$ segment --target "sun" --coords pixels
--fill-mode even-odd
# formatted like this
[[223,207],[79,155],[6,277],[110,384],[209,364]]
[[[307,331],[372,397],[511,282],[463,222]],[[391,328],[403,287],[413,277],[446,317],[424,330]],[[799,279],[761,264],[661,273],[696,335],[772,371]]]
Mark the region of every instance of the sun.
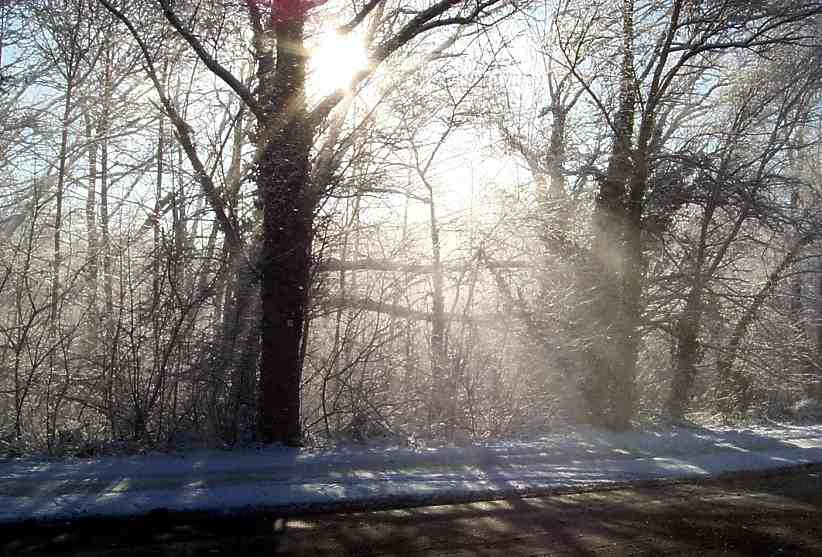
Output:
[[350,87],[352,78],[359,72],[367,68],[369,64],[368,55],[360,37],[352,33],[345,35],[340,35],[336,33],[328,33],[320,38],[315,48],[311,49],[310,64],[311,71],[316,88],[323,94]]

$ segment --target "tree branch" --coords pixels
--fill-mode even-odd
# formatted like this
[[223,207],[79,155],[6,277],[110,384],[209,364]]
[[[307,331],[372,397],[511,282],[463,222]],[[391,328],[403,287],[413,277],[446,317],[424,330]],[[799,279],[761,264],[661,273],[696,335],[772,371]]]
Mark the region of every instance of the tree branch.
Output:
[[184,38],[207,67],[213,73],[229,86],[243,101],[259,120],[264,118],[265,112],[246,86],[207,52],[205,48],[197,38],[181,21],[170,7],[168,0],[159,0],[164,16],[175,30]]
[[[329,259],[319,264],[316,272],[325,273],[347,271],[363,271],[398,272],[416,274],[428,274],[433,272],[433,264],[400,263],[388,260],[368,259],[363,259],[348,261],[342,261],[338,259]],[[519,269],[532,269],[536,267],[535,263],[531,261],[503,260],[505,261],[486,261],[484,266],[489,269],[504,269],[508,270]],[[443,264],[442,269],[446,271],[460,272],[473,268],[471,261],[463,263]]]
[[215,214],[218,225],[224,233],[227,242],[238,250],[242,249],[242,238],[234,224],[233,219],[228,215],[225,204],[214,185],[197,153],[191,138],[191,128],[172,103],[159,79],[150,53],[147,46],[130,20],[107,0],[98,0],[116,19],[123,23],[137,43],[142,53],[145,64],[145,69],[157,92],[165,111],[175,127],[177,133],[177,137],[193,168],[195,176]]
[[[395,304],[363,298],[342,298],[336,297],[322,301],[330,306],[341,308],[375,312],[410,321],[421,321],[432,322],[435,318],[434,313],[411,309],[407,307]],[[470,316],[459,313],[446,312],[443,317],[448,321],[468,323],[485,326],[489,328],[503,329],[507,328],[508,316],[501,314],[490,314]]]
[[337,33],[341,35],[347,34],[353,31],[380,3],[384,2],[384,0],[370,0],[355,16],[351,21],[337,28]]
[[[354,88],[370,76],[388,57],[422,33],[439,27],[468,24],[476,22],[483,13],[489,8],[507,0],[486,0],[477,3],[476,7],[466,16],[449,18],[438,20],[438,18],[456,6],[464,4],[466,0],[440,0],[428,8],[418,13],[409,21],[393,36],[381,44],[374,50],[369,67],[357,73],[351,80],[350,88]],[[309,123],[312,128],[317,128],[320,124],[345,96],[346,92],[342,90],[337,90],[321,101],[309,116]]]

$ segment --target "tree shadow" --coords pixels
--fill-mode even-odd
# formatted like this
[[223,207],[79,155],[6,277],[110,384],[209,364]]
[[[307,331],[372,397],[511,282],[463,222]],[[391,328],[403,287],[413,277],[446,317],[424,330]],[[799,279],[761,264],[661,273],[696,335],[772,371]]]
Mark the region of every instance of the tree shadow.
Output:
[[[642,434],[613,435],[586,431],[569,439],[530,443],[500,443],[463,449],[421,452],[404,459],[404,452],[355,452],[347,460],[325,454],[302,457],[298,451],[272,453],[272,457],[244,460],[214,452],[188,456],[183,464],[142,479],[141,487],[131,483],[141,477],[134,467],[151,460],[134,460],[131,468],[112,463],[96,468],[77,466],[60,471],[48,468],[25,479],[29,490],[40,480],[47,482],[37,488],[55,496],[47,509],[73,513],[97,496],[109,499],[100,508],[143,508],[139,517],[40,522],[0,526],[2,554],[175,555],[222,554],[452,554],[491,555],[548,553],[556,545],[566,555],[614,554],[607,548],[624,547],[648,555],[676,552],[724,551],[728,554],[787,555],[801,547],[805,555],[815,555],[822,532],[806,518],[817,511],[822,484],[822,466],[802,473],[815,474],[814,490],[800,482],[777,488],[763,481],[756,504],[741,509],[734,498],[716,494],[707,505],[691,501],[692,489],[707,489],[715,479],[686,484],[670,483],[672,477],[704,478],[714,473],[711,455],[735,455],[741,468],[795,466],[807,460],[803,455],[819,457],[820,449],[804,451],[789,443],[751,432],[718,432],[702,428]],[[643,481],[646,487],[562,496],[562,491],[596,488],[616,479],[626,482]],[[152,507],[153,491],[171,480],[182,486],[165,505]],[[429,481],[425,491],[397,489],[415,473]],[[279,504],[242,508],[265,488]],[[0,495],[11,496],[17,475],[0,475]],[[746,479],[723,478],[723,483],[749,491],[750,473]],[[81,490],[61,492],[63,481],[80,482]],[[347,512],[328,520],[304,513]],[[664,494],[678,503],[665,506],[658,502]],[[634,468],[631,473],[617,474],[629,460]],[[365,514],[354,510],[405,508]],[[447,504],[440,513],[422,505]],[[41,516],[43,509],[30,506],[30,516]],[[241,509],[242,514],[224,515],[228,509]],[[492,497],[497,502],[475,502]]]

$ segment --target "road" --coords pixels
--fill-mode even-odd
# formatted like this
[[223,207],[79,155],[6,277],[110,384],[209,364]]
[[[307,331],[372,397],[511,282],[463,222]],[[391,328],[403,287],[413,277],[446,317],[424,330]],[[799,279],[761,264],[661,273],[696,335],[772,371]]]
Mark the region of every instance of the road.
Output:
[[116,556],[285,555],[351,555],[506,556],[559,555],[563,556],[688,555],[822,556],[822,464],[777,474],[737,477],[532,498],[357,513],[308,516],[251,516],[215,519],[206,515],[165,515],[161,512],[142,519],[97,521],[0,528],[2,554],[10,556],[43,555]]

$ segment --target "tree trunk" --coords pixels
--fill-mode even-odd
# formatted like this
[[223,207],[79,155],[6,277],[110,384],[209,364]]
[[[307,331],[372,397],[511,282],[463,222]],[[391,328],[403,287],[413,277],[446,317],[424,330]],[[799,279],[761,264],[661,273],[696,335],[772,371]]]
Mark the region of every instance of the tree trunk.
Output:
[[96,352],[98,332],[98,315],[97,300],[98,278],[98,242],[96,204],[98,172],[97,168],[98,156],[98,141],[94,129],[94,122],[86,106],[85,121],[89,172],[85,211],[87,231],[86,277],[87,303],[89,310],[89,316],[87,337],[88,355],[93,357]]
[[266,443],[276,442],[292,445],[301,443],[300,416],[301,349],[309,280],[313,205],[308,194],[309,156],[312,143],[312,133],[307,120],[304,89],[306,62],[303,37],[304,19],[297,17],[276,23],[277,52],[275,72],[271,74],[261,61],[260,67],[263,95],[270,83],[270,119],[262,123],[262,141],[257,181],[258,193],[263,212],[263,236],[259,264],[261,283],[262,317],[261,331],[262,339],[260,374],[258,393],[258,432],[260,440]]
[[[164,159],[165,155],[164,134],[164,118],[161,112],[159,119],[157,138],[155,184],[155,203],[152,217],[153,247],[154,256],[152,263],[152,298],[151,305],[153,309],[152,314],[152,320],[154,329],[155,343],[159,341],[160,332],[159,330],[161,318],[158,311],[161,300],[161,287],[164,271],[161,265],[161,258],[165,260],[161,238],[161,202],[163,195]],[[170,266],[173,262],[165,262]]]
[[113,93],[113,65],[111,49],[110,48],[105,52],[104,83],[102,114],[98,129],[100,139],[100,228],[102,245],[100,246],[102,254],[103,266],[105,321],[110,324],[113,319],[113,285],[110,229],[108,205],[109,190],[108,159],[109,136],[111,129],[111,104]]
[[[549,148],[548,167],[550,180],[550,184],[548,188],[548,195],[551,200],[565,201],[567,197],[563,172],[563,165],[565,160],[566,142],[566,137],[567,109],[557,102],[552,105],[552,116],[553,120]],[[567,232],[564,228],[560,228],[563,232]]]
[[633,0],[625,0],[623,4],[623,55],[620,88],[620,108],[614,120],[615,136],[606,176],[600,183],[593,220],[594,234],[592,249],[594,267],[591,271],[594,297],[592,315],[587,316],[594,330],[586,358],[590,366],[590,376],[586,378],[582,387],[592,422],[596,425],[613,429],[627,428],[624,404],[631,401],[617,399],[620,393],[633,389],[624,383],[627,379],[623,368],[629,351],[626,324],[623,318],[623,280],[627,262],[626,239],[628,221],[627,216],[626,193],[632,172],[631,154],[636,100],[633,63]]
[[433,390],[431,401],[434,411],[434,422],[444,421],[445,425],[444,435],[450,439],[453,435],[455,415],[455,386],[450,376],[446,376],[447,360],[445,311],[444,307],[443,274],[441,254],[440,231],[436,213],[433,189],[429,185],[429,214],[430,218],[429,227],[432,246],[432,322],[430,342],[431,346],[432,376],[431,386]]
[[[642,310],[641,302],[645,272],[645,264],[643,253],[641,222],[642,206],[641,201],[629,202],[629,215],[626,233],[625,258],[622,282],[622,305],[619,318],[619,334],[616,339],[621,352],[618,362],[620,367],[615,370],[614,381],[611,391],[613,414],[610,426],[617,430],[629,430],[636,409],[638,396],[636,384],[637,364],[640,340],[640,321]],[[643,187],[647,179],[645,172],[635,172],[635,182],[632,188],[632,197],[636,187]],[[643,156],[637,152],[636,157]]]
[[74,84],[70,77],[67,86],[61,123],[62,127],[61,138],[59,150],[57,182],[55,195],[56,205],[54,223],[52,272],[51,303],[51,323],[56,328],[60,317],[60,269],[62,262],[62,242],[61,235],[62,231],[63,201],[67,168],[67,157],[69,126],[69,120],[72,108]]
[[808,389],[810,396],[817,398],[822,398],[822,263],[820,261],[818,271],[817,288],[816,317],[814,327],[816,346],[816,353],[815,362],[816,376],[811,380],[811,384]]
[[566,135],[567,117],[569,108],[562,105],[561,91],[557,91],[552,101],[551,111],[553,120],[547,160],[548,171],[550,182],[545,193],[547,197],[545,201],[547,212],[551,213],[551,222],[546,222],[545,239],[548,248],[561,254],[567,245],[571,226],[571,206],[568,194],[565,187],[565,180],[563,171],[566,155]]
[[[804,336],[804,328],[802,290],[802,285],[803,273],[800,272],[795,274],[792,280],[789,310],[789,317],[792,324],[799,337]],[[795,215],[800,215],[800,198],[798,189],[794,189],[791,195],[791,212]]]
[[700,349],[698,338],[702,316],[702,286],[699,282],[692,287],[682,314],[678,319],[675,331],[676,341],[674,374],[671,389],[667,403],[667,416],[677,422],[682,420],[686,411],[691,392],[696,376],[696,365],[699,359]]
[[741,369],[737,369],[735,365],[741,344],[749,329],[758,315],[759,311],[773,292],[786,270],[790,268],[795,262],[802,249],[813,240],[813,235],[806,235],[796,240],[777,267],[770,273],[765,283],[755,296],[752,303],[737,323],[728,344],[717,360],[717,405],[719,410],[727,416],[735,412],[740,413],[746,411],[751,401],[750,396],[751,378]]
[[[223,436],[232,445],[237,443],[241,434],[249,424],[249,418],[254,407],[254,393],[260,337],[260,303],[254,299],[259,295],[255,287],[253,275],[244,262],[238,261],[236,257],[226,264],[231,265],[227,281],[225,307],[222,337],[222,353],[215,365],[213,380],[217,383],[223,383],[229,371],[230,386],[227,396]],[[214,384],[215,394],[220,385]]]

